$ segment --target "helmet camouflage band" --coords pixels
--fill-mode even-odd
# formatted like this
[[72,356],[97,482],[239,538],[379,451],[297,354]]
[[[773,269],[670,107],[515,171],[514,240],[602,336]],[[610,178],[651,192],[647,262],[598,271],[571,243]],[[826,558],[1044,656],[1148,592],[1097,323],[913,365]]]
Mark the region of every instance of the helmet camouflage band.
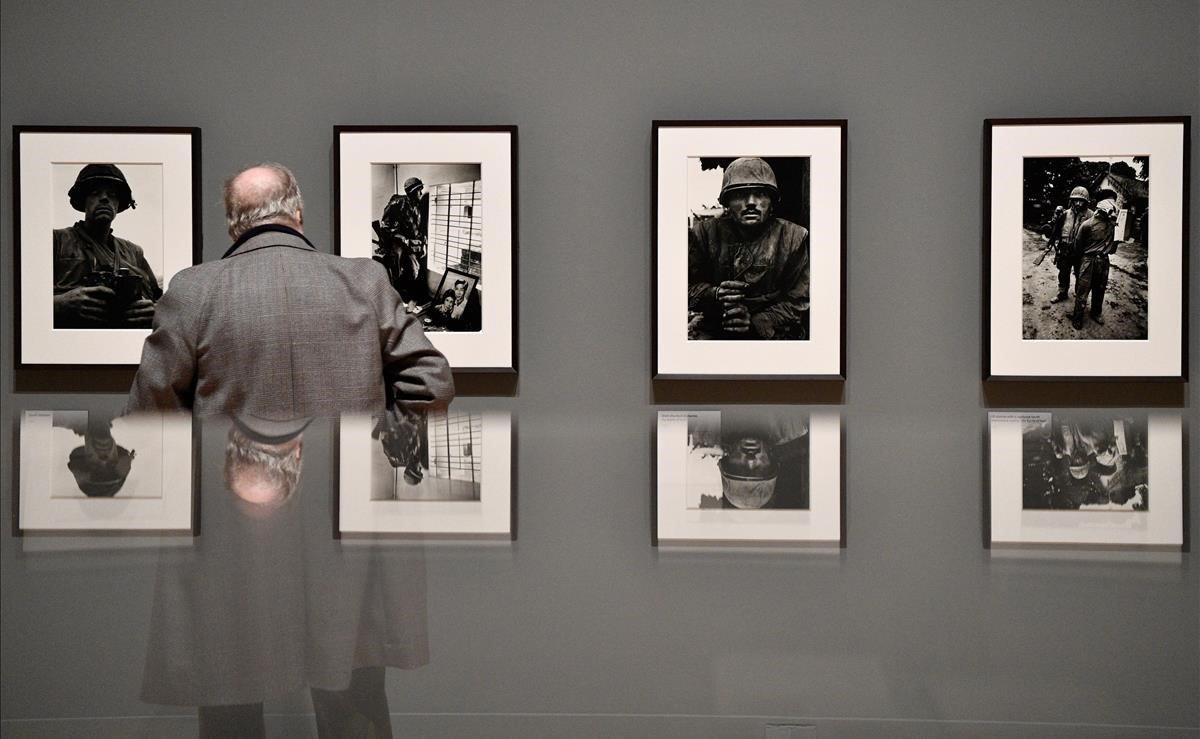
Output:
[[81,212],[85,211],[84,200],[96,188],[103,185],[115,186],[119,200],[117,212],[121,212],[129,208],[136,208],[136,203],[133,199],[130,188],[123,172],[114,164],[91,163],[84,166],[79,173],[75,182],[68,192],[70,203],[74,209]]
[[1081,186],[1077,186],[1070,193],[1069,199],[1074,200],[1078,199],[1086,202],[1086,201],[1090,200],[1089,193],[1087,189]]
[[735,190],[753,188],[763,188],[770,191],[773,199],[777,204],[779,200],[779,192],[774,172],[764,159],[753,157],[743,157],[734,160],[725,168],[719,201],[725,205],[729,193]]

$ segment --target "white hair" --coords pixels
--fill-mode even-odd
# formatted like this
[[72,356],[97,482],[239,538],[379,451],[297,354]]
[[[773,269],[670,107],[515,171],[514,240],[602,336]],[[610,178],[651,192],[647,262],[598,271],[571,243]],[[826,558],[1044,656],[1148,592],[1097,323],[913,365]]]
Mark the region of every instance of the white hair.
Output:
[[243,489],[259,487],[271,492],[270,502],[276,504],[286,501],[295,492],[302,468],[302,459],[295,445],[284,444],[274,445],[257,442],[248,438],[235,426],[230,429],[226,446],[225,479],[228,489],[243,498]]
[[[254,227],[274,223],[299,226],[298,218],[304,204],[295,175],[286,166],[273,162],[264,162],[244,168],[227,179],[223,186],[223,197],[229,235],[235,240]],[[268,185],[260,184],[250,187],[233,187],[236,181],[242,174],[253,169],[265,169],[275,174],[274,182]]]

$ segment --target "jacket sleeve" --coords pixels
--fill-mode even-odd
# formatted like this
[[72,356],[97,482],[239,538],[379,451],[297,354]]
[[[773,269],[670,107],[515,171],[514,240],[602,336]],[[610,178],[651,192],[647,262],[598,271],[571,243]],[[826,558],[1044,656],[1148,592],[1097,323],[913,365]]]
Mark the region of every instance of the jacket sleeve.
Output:
[[763,338],[773,338],[780,333],[789,334],[793,328],[802,326],[810,305],[810,273],[808,231],[801,228],[786,256],[778,281],[779,290],[778,299],[763,310],[751,316],[751,322],[756,332]]
[[699,311],[708,314],[719,313],[719,304],[716,298],[716,284],[712,283],[715,273],[715,267],[712,263],[709,251],[709,245],[700,223],[698,223],[688,232],[688,310]]
[[126,407],[126,413],[154,411],[191,409],[194,401],[197,357],[194,321],[199,309],[197,301],[192,295],[181,275],[177,275],[170,290],[166,291],[157,302],[151,332],[144,344],[140,363],[133,381]]
[[385,270],[373,260],[370,264],[375,309],[379,322],[379,336],[384,378],[389,406],[397,405],[408,410],[421,411],[445,408],[454,397],[454,383],[448,361],[429,341],[417,319],[407,312],[404,304],[388,280]]

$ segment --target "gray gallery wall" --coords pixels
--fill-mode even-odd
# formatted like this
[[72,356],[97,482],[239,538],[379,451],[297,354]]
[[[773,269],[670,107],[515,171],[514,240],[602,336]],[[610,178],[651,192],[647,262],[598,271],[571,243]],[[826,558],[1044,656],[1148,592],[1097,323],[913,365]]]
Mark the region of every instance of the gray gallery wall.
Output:
[[[238,165],[268,158],[292,165],[305,191],[308,232],[325,249],[332,245],[332,127],[336,124],[504,123],[520,126],[520,284],[521,376],[510,397],[476,401],[518,414],[519,540],[512,548],[428,547],[425,551],[432,658],[428,667],[388,678],[397,728],[425,735],[760,735],[768,722],[812,725],[823,735],[1192,733],[1200,726],[1200,580],[1195,553],[1170,558],[998,559],[981,547],[982,434],[988,405],[1169,405],[1196,422],[1193,386],[983,387],[979,381],[982,121],[989,116],[1200,115],[1200,4],[1179,2],[461,2],[419,3],[280,1],[216,4],[178,0],[98,3],[10,0],[1,7],[0,277],[5,317],[0,328],[3,596],[0,689],[4,734],[78,733],[92,722],[111,734],[194,731],[187,710],[148,706],[137,700],[155,562],[153,554],[35,556],[10,537],[14,427],[22,409],[121,405],[120,393],[15,392],[12,343],[12,125],[17,124],[185,125],[203,128],[204,258],[217,259],[227,246],[218,205],[220,180]],[[849,378],[844,387],[848,547],[840,554],[661,552],[650,547],[650,434],[657,404],[830,400],[830,392],[803,386],[656,386],[649,380],[650,133],[652,119],[848,118]],[[302,695],[267,707],[275,726],[299,726],[312,707]],[[1191,259],[1191,305],[1200,305],[1200,259]],[[1200,224],[1200,198],[1192,197],[1191,221]],[[1200,361],[1193,320],[1190,356]],[[1199,470],[1194,441],[1186,457]]]

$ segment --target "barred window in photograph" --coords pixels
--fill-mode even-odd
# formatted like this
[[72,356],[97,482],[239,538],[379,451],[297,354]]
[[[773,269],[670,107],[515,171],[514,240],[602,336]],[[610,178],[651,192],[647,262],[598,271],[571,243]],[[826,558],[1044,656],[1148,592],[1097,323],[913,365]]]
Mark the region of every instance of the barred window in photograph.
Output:
[[482,416],[478,414],[456,413],[436,414],[430,421],[430,476],[436,478],[468,481],[476,485],[480,480],[482,465],[481,447],[482,435]]
[[429,245],[432,263],[443,268],[454,268],[478,277],[482,287],[482,183],[479,179],[467,182],[439,184],[431,188],[430,195],[429,228]]

